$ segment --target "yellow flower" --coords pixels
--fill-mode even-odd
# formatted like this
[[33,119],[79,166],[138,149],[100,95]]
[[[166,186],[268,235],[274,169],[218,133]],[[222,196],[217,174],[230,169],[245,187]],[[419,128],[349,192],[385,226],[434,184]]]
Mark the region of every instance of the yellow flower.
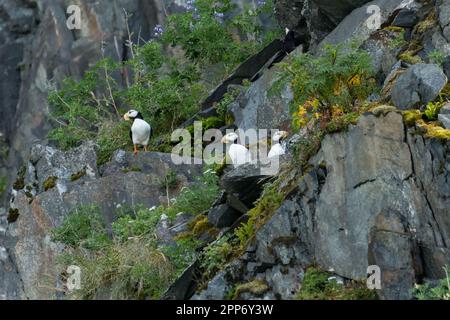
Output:
[[361,77],[360,75],[356,75],[352,77],[348,82],[349,85],[352,86],[360,86],[361,84]]

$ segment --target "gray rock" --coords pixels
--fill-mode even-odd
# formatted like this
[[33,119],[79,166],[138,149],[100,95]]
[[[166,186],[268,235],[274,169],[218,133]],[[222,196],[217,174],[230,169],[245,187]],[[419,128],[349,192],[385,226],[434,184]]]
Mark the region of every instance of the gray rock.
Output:
[[225,278],[225,272],[222,271],[215,276],[208,284],[206,289],[192,296],[191,300],[221,300],[225,299],[227,295],[232,288]]
[[29,175],[28,184],[37,183],[39,190],[44,190],[44,185],[47,180],[52,177],[56,177],[59,182],[66,183],[71,181],[73,176],[79,174],[81,179],[96,179],[99,175],[97,168],[95,146],[93,142],[85,142],[83,145],[70,151],[64,152],[48,146],[38,145],[33,146],[30,156],[30,161],[34,168],[32,175]]
[[[274,129],[278,129],[282,130],[288,128],[291,122],[289,109],[293,96],[289,86],[284,89],[281,94],[271,95],[268,92],[276,80],[276,66],[269,70],[260,78],[251,85],[247,92],[234,103],[228,107],[235,120],[235,125],[240,129],[246,131],[250,129],[265,129],[269,130]],[[268,136],[271,133],[267,132]]]
[[403,109],[409,109],[417,106],[422,103],[425,104],[435,99],[447,83],[447,78],[439,66],[432,64],[417,64],[410,67],[406,72],[401,75],[395,83],[392,90],[392,100],[396,107]]
[[319,44],[319,48],[321,48],[325,45],[330,44],[334,45],[349,42],[352,38],[362,42],[368,39],[373,32],[376,31],[376,27],[369,23],[372,21],[369,19],[374,12],[369,10],[369,6],[377,6],[380,10],[380,22],[381,24],[385,23],[392,14],[399,6],[402,2],[402,0],[376,0],[370,2],[348,14],[342,22]]
[[314,47],[342,21],[353,10],[361,6],[371,0],[349,0],[344,2],[320,0],[274,0],[275,8],[275,14],[281,26],[290,30],[294,30],[302,37],[308,40],[309,46]]
[[[92,176],[74,181],[66,179],[73,170],[87,167],[91,160],[95,161],[95,156],[89,151],[91,147],[82,147],[77,151],[63,153],[55,149],[38,148],[32,153],[35,166],[31,165],[37,173],[38,184],[42,185],[41,179],[54,174],[60,177],[55,187],[46,191],[41,190],[31,200],[24,191],[19,191],[10,205],[19,211],[18,221],[9,225],[7,235],[10,240],[9,249],[12,255],[23,283],[23,294],[20,298],[38,299],[47,298],[54,298],[54,290],[49,288],[62,285],[58,282],[59,271],[55,259],[64,247],[50,241],[50,229],[61,225],[65,217],[80,206],[94,204],[98,206],[108,225],[116,219],[118,210],[126,213],[126,209],[139,205],[149,208],[167,203],[166,190],[160,185],[170,169],[177,173],[178,186],[170,192],[174,198],[183,187],[192,184],[202,173],[202,166],[189,164],[181,165],[173,164],[171,155],[143,153],[136,157],[130,153],[117,152],[113,161],[107,165],[103,176],[99,176],[94,168]],[[166,218],[158,223],[158,237],[162,243],[171,244],[176,231],[169,229],[173,226]],[[122,171],[120,165],[139,165],[142,171]],[[54,281],[50,286],[40,286],[42,278]]]
[[270,269],[268,269],[265,274],[265,279],[268,284],[271,288],[271,290],[279,299],[286,300],[293,299],[300,289],[300,285],[303,280],[304,274],[304,269],[298,266],[292,267],[283,267],[278,265]]
[[444,62],[443,69],[444,67],[444,73],[446,74],[447,78],[450,78],[450,54],[449,54]]
[[267,264],[275,264],[277,261],[283,265],[288,265],[292,262],[296,262],[297,258],[300,260],[302,257],[297,257],[295,247],[300,247],[299,236],[296,232],[296,227],[299,223],[298,218],[298,213],[299,209],[295,202],[291,201],[285,201],[280,209],[275,214],[256,234],[256,256],[258,261]]
[[439,114],[438,117],[438,119],[443,125],[446,129],[450,130],[450,114]]
[[208,213],[208,219],[210,223],[214,226],[218,228],[222,228],[231,226],[241,215],[240,212],[232,208],[226,204],[222,204],[212,208]]
[[376,218],[369,237],[369,246],[368,261],[369,265],[377,265],[381,271],[381,283],[380,298],[390,300],[407,300],[412,298],[412,293],[411,289],[416,282],[415,275],[416,271],[415,260],[419,257],[413,257],[416,252],[412,239],[403,221],[404,219],[401,214],[395,211],[387,211],[379,214]]
[[447,103],[440,109],[439,114],[444,115],[450,115],[450,103]]
[[404,28],[411,28],[415,26],[419,20],[417,13],[415,10],[406,9],[402,9],[395,18],[391,25]]
[[450,4],[446,1],[442,1],[440,6],[438,6],[438,13],[440,26],[447,41],[450,42]]

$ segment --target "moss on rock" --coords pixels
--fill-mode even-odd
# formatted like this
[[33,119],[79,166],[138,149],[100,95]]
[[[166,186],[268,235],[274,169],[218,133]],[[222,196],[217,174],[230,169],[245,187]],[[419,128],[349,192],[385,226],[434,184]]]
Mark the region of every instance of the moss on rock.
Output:
[[43,188],[44,186],[44,191],[47,191],[55,187],[56,186],[56,182],[58,178],[59,177],[53,176],[52,176],[48,178],[44,181]]

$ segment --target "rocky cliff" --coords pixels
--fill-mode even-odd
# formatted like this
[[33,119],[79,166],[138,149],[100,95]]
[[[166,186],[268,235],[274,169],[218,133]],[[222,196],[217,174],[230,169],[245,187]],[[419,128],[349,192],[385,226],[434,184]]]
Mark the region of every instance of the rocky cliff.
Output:
[[[327,135],[305,164],[294,161],[297,150],[294,146],[282,160],[284,192],[280,205],[258,227],[245,247],[224,259],[220,268],[206,272],[201,256],[175,280],[162,297],[169,299],[224,299],[232,297],[247,299],[295,299],[311,266],[325,270],[344,287],[365,281],[369,264],[381,268],[381,290],[375,291],[380,299],[413,299],[412,289],[416,283],[433,282],[446,276],[443,267],[450,264],[450,143],[446,129],[450,129],[450,105],[442,107],[437,120],[425,123],[423,113],[411,123],[405,110],[424,111],[426,104],[437,100],[448,87],[450,49],[449,4],[445,1],[360,0],[356,1],[275,0],[275,13],[281,26],[294,31],[301,44],[291,55],[300,54],[302,50],[317,53],[327,44],[346,43],[356,39],[371,58],[379,91],[370,97],[374,105],[345,130]],[[57,257],[68,249],[60,243],[52,241],[51,232],[81,205],[97,204],[110,232],[118,211],[132,212],[137,205],[149,208],[165,205],[185,188],[198,188],[196,177],[204,173],[202,165],[174,165],[170,154],[151,152],[136,156],[118,149],[110,162],[97,166],[94,143],[87,142],[76,149],[64,152],[48,145],[44,137],[51,126],[48,116],[47,91],[51,83],[59,84],[66,75],[78,76],[103,55],[126,61],[128,32],[122,9],[133,14],[128,22],[134,35],[149,39],[154,26],[162,22],[166,14],[180,9],[179,2],[116,1],[112,2],[77,1],[89,14],[80,31],[72,32],[65,27],[64,1],[4,1],[0,3],[0,58],[0,66],[7,76],[0,80],[0,94],[3,104],[0,129],[10,152],[0,165],[11,181],[7,209],[0,217],[0,298],[13,299],[64,298],[63,271],[57,263]],[[157,226],[155,239],[161,245],[174,245],[177,238],[187,233],[198,220],[207,222],[209,229],[200,231],[201,252],[206,245],[233,241],[233,232],[248,220],[266,186],[281,176],[261,174],[261,163],[226,169],[219,184],[222,190],[214,204],[195,218],[180,212],[174,221],[162,216]],[[262,68],[248,86],[233,85],[241,93],[227,106],[235,126],[244,129],[281,129],[293,131],[290,106],[295,95],[288,84],[276,96],[269,93],[281,70],[271,62],[280,55],[276,51],[274,56],[258,55]],[[380,7],[377,29],[367,22],[373,5]],[[304,130],[293,135],[288,144],[296,146],[309,136]],[[161,182],[174,172],[177,179],[169,194]],[[95,297],[110,297],[110,288],[105,287]],[[439,62],[431,58],[433,52],[442,52]],[[126,74],[116,76],[126,82]],[[432,134],[431,129],[443,135]]]

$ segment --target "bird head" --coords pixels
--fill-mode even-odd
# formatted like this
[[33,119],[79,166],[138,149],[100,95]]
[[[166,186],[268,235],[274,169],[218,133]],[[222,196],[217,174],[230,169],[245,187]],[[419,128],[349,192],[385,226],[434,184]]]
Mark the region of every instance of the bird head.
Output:
[[133,120],[137,118],[138,118],[142,119],[142,115],[138,111],[134,110],[130,110],[126,113],[125,113],[123,117],[125,121]]
[[284,131],[277,131],[273,136],[272,140],[275,142],[280,142],[284,139],[288,137],[288,132]]
[[222,138],[221,142],[225,144],[228,144],[236,142],[238,138],[238,135],[235,133],[228,133]]

